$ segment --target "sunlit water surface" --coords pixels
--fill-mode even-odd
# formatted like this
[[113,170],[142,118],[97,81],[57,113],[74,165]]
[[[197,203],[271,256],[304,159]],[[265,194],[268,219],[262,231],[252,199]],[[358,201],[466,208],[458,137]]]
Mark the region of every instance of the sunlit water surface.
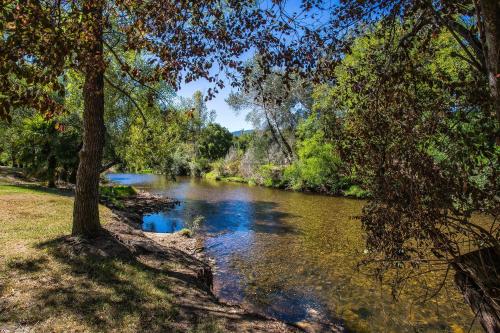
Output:
[[[144,190],[178,199],[182,203],[172,210],[148,215],[143,218],[143,230],[155,232],[174,232],[186,227],[191,228],[200,215],[205,219],[199,225],[199,234],[204,235],[206,252],[216,263],[214,286],[215,293],[225,301],[244,303],[255,310],[289,322],[307,320],[315,310],[330,320],[340,322],[349,332],[460,332],[468,330],[473,319],[473,314],[454,287],[451,278],[438,297],[421,304],[421,295],[442,282],[442,274],[427,275],[424,280],[408,282],[406,289],[397,302],[393,298],[389,289],[356,270],[356,264],[363,258],[364,242],[360,222],[354,218],[360,214],[363,202],[349,199],[284,191],[232,183],[217,182],[190,178],[179,178],[175,183],[159,175],[109,174],[109,179],[116,183],[131,185]],[[474,325],[470,332],[480,332],[478,326]]]

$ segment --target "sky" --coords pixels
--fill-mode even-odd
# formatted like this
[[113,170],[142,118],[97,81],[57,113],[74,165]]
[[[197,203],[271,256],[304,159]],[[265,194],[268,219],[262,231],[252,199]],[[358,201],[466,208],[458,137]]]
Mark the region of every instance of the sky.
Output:
[[[225,101],[231,92],[231,88],[228,84],[224,89],[219,89],[219,92],[216,97],[206,103],[208,111],[215,110],[217,115],[215,121],[225,127],[232,132],[242,130],[252,129],[252,125],[248,122],[245,121],[246,112],[242,112],[237,116]],[[206,97],[208,88],[213,87],[213,83],[211,86],[206,80],[202,79],[187,84],[183,84],[177,94],[179,96],[189,98],[193,96],[194,92],[198,90],[202,92]]]

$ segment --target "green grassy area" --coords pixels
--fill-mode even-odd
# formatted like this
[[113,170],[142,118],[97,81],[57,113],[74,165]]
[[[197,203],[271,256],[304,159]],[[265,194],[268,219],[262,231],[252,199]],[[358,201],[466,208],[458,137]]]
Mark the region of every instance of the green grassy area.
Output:
[[134,187],[130,186],[109,185],[105,186],[101,186],[99,191],[101,198],[112,204],[112,205],[116,207],[123,208],[123,203],[122,205],[121,199],[122,199],[136,195],[138,192]]
[[118,199],[121,198],[132,196],[137,194],[137,190],[133,187],[131,186],[103,186],[101,187],[100,188],[100,194],[101,196],[110,197],[114,197]]
[[[179,331],[173,326],[179,311],[173,303],[172,279],[160,270],[149,267],[138,261],[117,243],[103,242],[103,247],[92,253],[74,251],[74,246],[69,246],[67,236],[71,230],[73,198],[69,195],[40,187],[0,185],[0,329],[12,327],[26,327],[35,332],[151,332]],[[113,215],[106,207],[100,207],[101,218],[104,224],[109,223]]]
[[209,180],[213,180],[229,182],[243,183],[247,183],[251,182],[249,180],[239,176],[232,176],[224,177],[226,176],[221,176],[215,171],[211,171],[205,174],[204,173],[204,178]]
[[244,183],[248,183],[248,180],[242,177],[234,176],[232,177],[222,177],[221,180],[224,181],[231,182]]

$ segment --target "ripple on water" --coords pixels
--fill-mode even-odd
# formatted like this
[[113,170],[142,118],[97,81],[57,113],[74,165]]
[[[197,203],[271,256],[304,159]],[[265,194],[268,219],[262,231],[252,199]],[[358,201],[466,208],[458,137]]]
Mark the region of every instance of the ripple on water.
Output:
[[[364,246],[363,234],[359,221],[352,218],[360,214],[362,202],[348,199],[282,191],[244,185],[183,178],[174,183],[164,177],[155,175],[121,175],[109,175],[110,180],[176,198],[182,202],[172,210],[144,216],[143,230],[158,232],[175,232],[185,227],[189,228],[198,215],[205,217],[199,231],[206,236],[205,247],[208,255],[216,260],[214,287],[218,296],[224,300],[243,302],[264,313],[286,321],[295,322],[309,319],[311,314],[320,313],[320,317],[336,321],[339,317],[349,331],[360,332],[460,332],[462,328],[468,328],[474,316],[454,287],[451,277],[446,289],[434,301],[420,304],[417,296],[425,284],[432,288],[441,282],[442,275],[429,275],[423,280],[410,282],[406,292],[400,295],[399,302],[394,301],[388,288],[382,288],[372,279],[356,271],[356,266],[363,254]],[[481,332],[480,328],[475,324],[470,332]]]

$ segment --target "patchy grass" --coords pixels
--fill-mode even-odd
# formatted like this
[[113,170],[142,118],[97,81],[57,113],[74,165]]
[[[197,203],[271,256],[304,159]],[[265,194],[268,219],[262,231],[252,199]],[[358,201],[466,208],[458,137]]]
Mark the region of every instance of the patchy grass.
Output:
[[[157,331],[171,330],[171,323],[177,312],[171,301],[172,296],[169,290],[170,280],[163,274],[142,264],[130,257],[89,254],[76,255],[66,248],[64,235],[70,234],[73,197],[42,188],[4,185],[0,185],[0,327],[27,327],[35,331],[45,332],[49,331],[58,332],[76,331],[81,332],[113,331],[118,332]],[[105,223],[110,221],[112,214],[106,207],[100,207],[101,220]]]
[[229,182],[244,183],[248,183],[248,180],[244,179],[246,178],[235,176],[231,177],[222,177],[221,180]]
[[189,229],[188,228],[184,228],[179,231],[179,234],[184,237],[191,238],[193,236],[193,232]]

